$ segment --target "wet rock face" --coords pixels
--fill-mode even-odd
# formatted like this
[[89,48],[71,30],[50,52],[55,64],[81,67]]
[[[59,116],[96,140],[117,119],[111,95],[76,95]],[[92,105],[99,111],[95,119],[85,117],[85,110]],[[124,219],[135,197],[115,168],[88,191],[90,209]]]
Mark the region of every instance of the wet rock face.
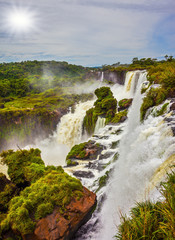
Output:
[[65,207],[66,209],[64,212],[64,214],[60,214],[60,211],[56,207],[53,212],[53,213],[40,220],[37,224],[35,230],[33,234],[27,235],[22,236],[23,240],[71,240],[76,231],[85,223],[88,221],[96,205],[96,196],[95,194],[84,187],[83,192],[83,196],[80,200],[74,199],[73,198],[70,204]]
[[77,171],[72,174],[78,178],[83,178],[81,177],[86,178],[93,178],[94,176],[94,174],[90,171]]
[[99,144],[97,144],[93,141],[89,141],[82,144],[76,145],[73,147],[67,156],[67,159],[76,160],[76,159],[87,160],[85,159],[91,160],[95,160],[100,153],[105,149],[105,147]]

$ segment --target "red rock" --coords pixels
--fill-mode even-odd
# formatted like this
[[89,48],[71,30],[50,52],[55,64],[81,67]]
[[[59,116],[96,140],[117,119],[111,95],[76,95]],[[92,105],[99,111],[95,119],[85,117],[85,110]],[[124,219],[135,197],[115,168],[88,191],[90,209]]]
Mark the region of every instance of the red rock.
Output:
[[69,205],[66,206],[66,210],[64,214],[60,214],[58,206],[54,209],[53,213],[40,220],[37,224],[35,230],[33,234],[27,235],[22,236],[23,240],[70,240],[74,234],[80,227],[82,225],[88,221],[91,216],[92,212],[92,211],[96,205],[96,196],[95,194],[84,187],[83,197],[79,200],[73,198]]

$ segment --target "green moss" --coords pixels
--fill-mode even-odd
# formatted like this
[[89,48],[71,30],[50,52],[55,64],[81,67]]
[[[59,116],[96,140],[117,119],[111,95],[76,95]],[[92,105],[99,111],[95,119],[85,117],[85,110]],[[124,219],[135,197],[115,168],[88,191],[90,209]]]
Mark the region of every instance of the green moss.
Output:
[[68,154],[66,158],[66,160],[70,159],[71,158],[76,158],[78,155],[78,158],[82,158],[84,157],[86,152],[84,151],[85,145],[86,147],[87,142],[85,142],[78,145],[75,145]]
[[8,167],[8,174],[12,182],[17,185],[21,187],[25,187],[26,186],[32,182],[36,181],[39,178],[44,174],[44,170],[45,166],[43,161],[41,158],[39,149],[33,149],[33,148],[29,150],[20,150],[16,151],[10,150],[2,152],[0,156],[2,157],[1,161],[2,163],[7,165]]
[[107,171],[106,171],[104,176],[103,174],[103,176],[99,178],[98,183],[99,186],[97,190],[95,191],[97,192],[103,187],[105,186],[109,178],[109,173],[111,172]]
[[116,152],[113,158],[113,162],[114,161],[118,160],[119,156],[119,154],[120,153]]
[[72,198],[78,198],[82,197],[83,193],[82,192],[83,188],[79,180],[71,177],[67,174],[63,172],[58,172],[57,170],[53,170],[45,176],[42,177],[34,183],[29,187],[25,188],[18,197],[15,197],[11,200],[8,214],[6,218],[1,222],[1,230],[3,231],[7,230],[10,226],[14,231],[18,231],[22,234],[26,234],[31,233],[34,229],[36,221],[52,212],[55,206],[59,206],[60,212],[64,213],[67,205],[68,205]]
[[132,103],[132,99],[125,99],[127,98],[120,100],[118,104],[118,106],[120,109],[124,109],[128,108],[131,104]]
[[144,96],[143,102],[140,109],[140,115],[141,121],[143,121],[146,114],[146,111],[151,107],[156,106],[160,104],[165,100],[167,96],[167,92],[164,88],[160,87],[161,88],[151,88],[147,94],[145,98]]
[[99,116],[105,117],[107,120],[107,122],[106,123],[110,121],[114,116],[116,112],[117,102],[118,101],[114,98],[112,93],[109,87],[101,87],[103,88],[96,89],[95,92],[97,99],[95,103],[94,104],[94,108],[89,109],[86,113],[86,115],[83,122],[83,126],[89,135],[93,134],[97,120]]
[[119,123],[122,119],[122,118],[127,116],[128,111],[126,110],[122,111],[121,111],[115,114],[114,118],[112,118],[111,123]]
[[15,196],[17,195],[19,191],[18,190],[14,184],[10,183],[8,183],[3,190],[3,191],[0,192],[0,211],[3,212],[7,212],[9,205],[10,200]]
[[77,162],[70,159],[68,159],[66,160],[67,166],[76,166],[77,164]]
[[167,108],[167,107],[169,104],[170,103],[165,103],[161,108],[161,109],[156,111],[155,116],[159,116],[164,114],[166,112]]
[[93,133],[95,128],[96,122],[98,118],[98,113],[97,115],[94,108],[92,108],[87,111],[86,112],[86,116],[84,118],[83,123],[83,127],[87,132],[90,136]]

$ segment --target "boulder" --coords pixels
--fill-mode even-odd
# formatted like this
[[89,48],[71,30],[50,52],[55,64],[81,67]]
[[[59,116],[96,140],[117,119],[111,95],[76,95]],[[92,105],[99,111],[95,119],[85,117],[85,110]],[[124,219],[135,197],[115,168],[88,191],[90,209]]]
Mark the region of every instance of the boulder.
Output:
[[72,174],[78,178],[93,178],[94,176],[94,174],[90,171],[77,171]]
[[62,215],[57,207],[56,207],[53,212],[52,214],[48,215],[40,220],[38,222],[35,229],[33,234],[23,235],[22,238],[24,240],[70,240],[78,229],[85,223],[89,220],[96,205],[96,196],[95,194],[84,187],[83,192],[83,197],[80,199],[72,199],[72,201],[64,208],[66,208],[63,214]]

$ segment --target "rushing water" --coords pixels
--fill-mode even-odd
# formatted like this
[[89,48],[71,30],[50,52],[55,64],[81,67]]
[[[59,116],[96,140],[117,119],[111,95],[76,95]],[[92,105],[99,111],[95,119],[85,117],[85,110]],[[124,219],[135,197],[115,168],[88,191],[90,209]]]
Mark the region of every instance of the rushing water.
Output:
[[[78,161],[80,165],[73,167],[65,168],[65,171],[72,175],[79,170],[92,173],[94,177],[81,177],[82,183],[91,190],[97,192],[98,206],[89,222],[81,228],[74,239],[83,240],[112,240],[117,230],[117,226],[120,222],[120,213],[129,214],[129,209],[134,205],[135,201],[144,200],[148,198],[155,199],[160,196],[155,190],[155,186],[161,179],[165,173],[164,169],[168,169],[167,165],[175,163],[175,150],[174,152],[175,141],[172,135],[171,126],[164,121],[162,116],[156,117],[150,116],[141,125],[140,120],[140,108],[142,101],[142,97],[140,90],[142,83],[146,81],[146,71],[127,72],[124,86],[115,84],[111,89],[117,100],[133,97],[133,102],[128,114],[128,120],[121,124],[104,126],[105,119],[99,118],[96,125],[95,133],[89,140],[98,143],[104,147],[102,154],[92,161]],[[46,164],[61,165],[65,166],[65,157],[72,146],[88,139],[88,136],[82,136],[82,124],[86,111],[93,106],[93,101],[89,101],[77,105],[73,113],[70,111],[67,115],[63,116],[53,136],[41,142],[37,143],[31,147],[39,147],[42,152],[42,157]],[[110,173],[110,177],[106,186],[97,191],[99,184],[99,178],[105,175],[106,172]],[[103,73],[101,77],[103,80]]]
[[[146,72],[130,72],[126,77],[126,81],[124,87],[125,91],[129,89],[131,95],[134,94],[134,99],[128,115],[128,121],[118,126],[107,126],[99,131],[97,141],[107,147],[106,152],[111,151],[110,143],[113,141],[120,140],[120,144],[112,151],[120,153],[117,161],[108,165],[106,169],[95,175],[95,179],[99,179],[96,177],[103,176],[106,170],[114,169],[106,187],[102,188],[97,194],[99,206],[102,200],[102,205],[95,211],[92,218],[78,233],[76,239],[82,240],[84,239],[103,240],[110,239],[112,240],[117,230],[117,226],[120,222],[120,213],[128,214],[130,208],[134,205],[135,201],[143,201],[149,198],[154,199],[159,197],[158,191],[150,192],[146,189],[155,189],[155,184],[161,180],[160,175],[156,173],[156,170],[162,167],[164,168],[169,163],[174,161],[175,157],[170,157],[174,151],[173,148],[175,141],[171,131],[170,126],[162,121],[163,117],[157,117],[155,118],[151,116],[142,124],[140,124],[140,108],[142,101],[142,97],[140,91],[140,86],[146,79]],[[93,190],[97,189],[96,185],[89,186],[93,183],[87,180],[82,182]],[[111,155],[108,159],[100,160],[104,163],[110,163],[115,155]],[[113,135],[114,132],[118,132],[119,129],[125,130],[122,133],[117,135]],[[133,80],[137,81],[137,86],[135,87]],[[127,88],[128,83],[130,87]],[[102,135],[104,138],[100,139]]]

